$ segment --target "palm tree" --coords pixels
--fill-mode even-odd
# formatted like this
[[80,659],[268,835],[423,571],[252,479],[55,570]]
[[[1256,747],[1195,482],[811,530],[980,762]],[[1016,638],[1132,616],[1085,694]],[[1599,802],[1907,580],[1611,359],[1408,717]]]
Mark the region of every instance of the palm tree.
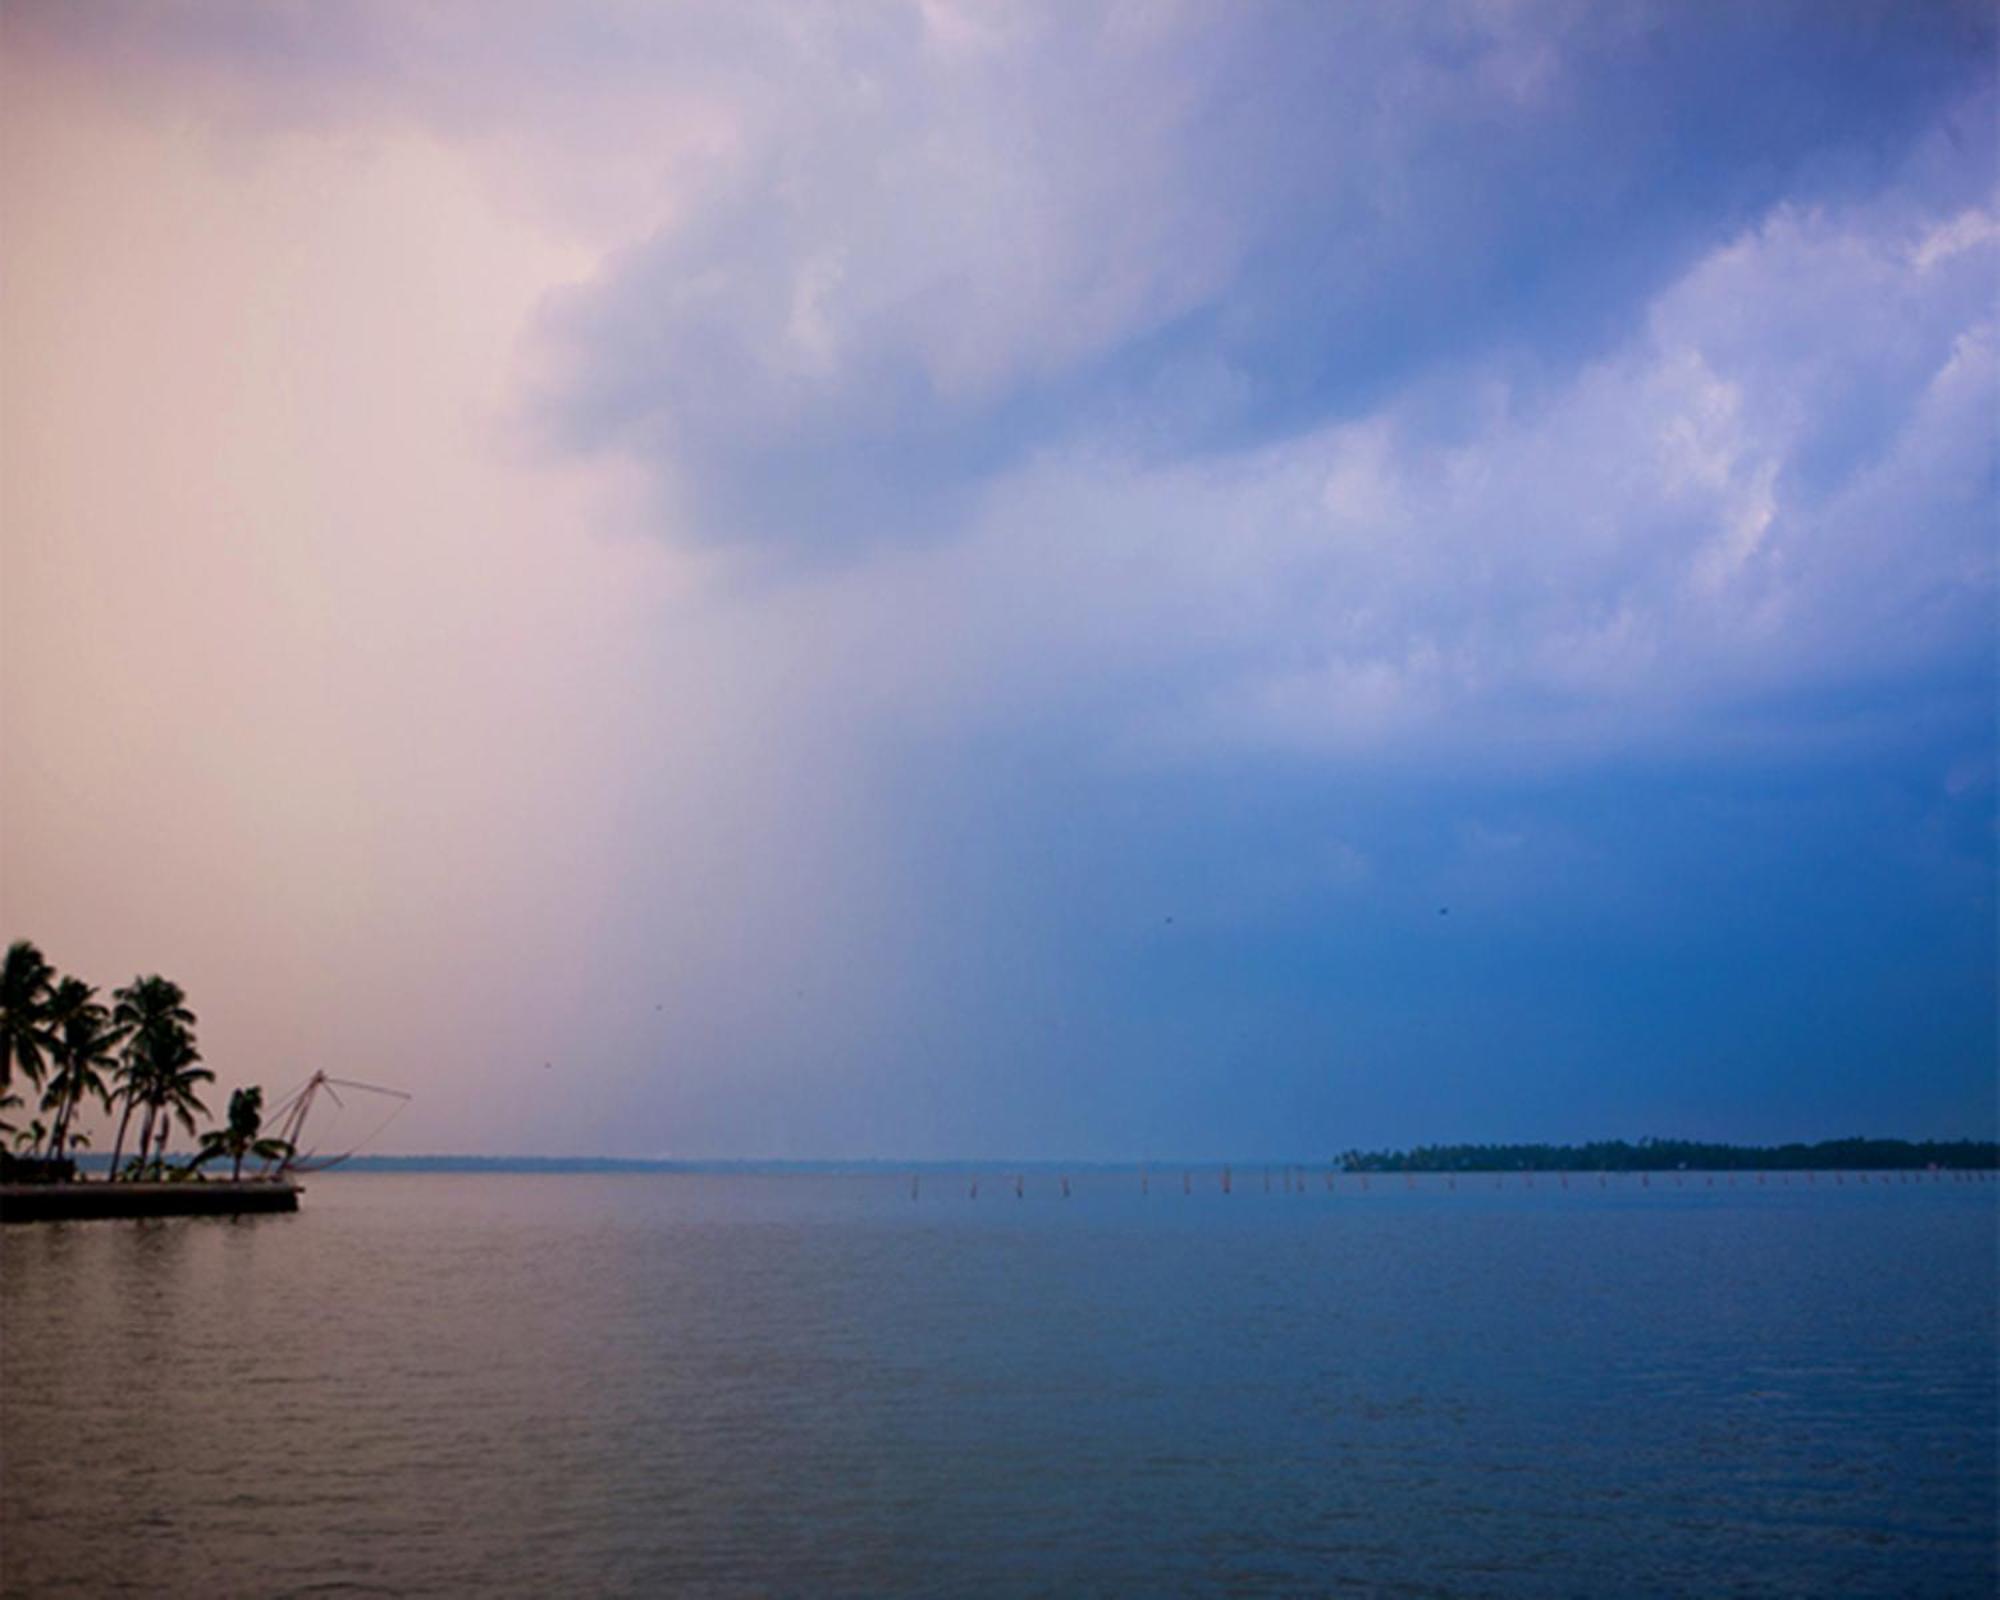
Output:
[[33,942],[21,939],[10,945],[0,966],[0,1092],[9,1088],[17,1064],[28,1081],[39,1086],[43,1075],[43,1056],[49,1042],[46,1010],[54,971]]
[[158,1104],[155,1081],[185,1050],[189,1061],[200,1059],[193,1051],[192,1028],[197,1019],[185,1003],[185,995],[178,985],[158,975],[135,978],[132,983],[114,992],[113,1022],[125,1031],[117,1094],[124,1103],[112,1154],[111,1175],[116,1179],[126,1133],[134,1108],[146,1105],[139,1146],[142,1166]]
[[[196,1064],[201,1060],[190,1033],[177,1029],[152,1052],[148,1082],[148,1126],[155,1132],[152,1167],[156,1177],[164,1176],[165,1148],[174,1122],[178,1121],[186,1133],[193,1134],[198,1130],[197,1115],[206,1115],[206,1108],[197,1091],[198,1084],[214,1081],[214,1073]],[[145,1147],[143,1139],[140,1148],[143,1171]]]
[[125,1104],[112,1159],[113,1176],[117,1176],[126,1127],[135,1109],[142,1111],[133,1176],[143,1177],[152,1145],[155,1127],[168,1094],[167,1083],[186,1054],[193,1051],[191,1037],[173,1022],[159,1022],[132,1035],[121,1059],[122,1092]]
[[[91,987],[76,978],[56,977],[52,970],[40,1009],[41,1036],[38,1042],[43,1071],[46,1075],[40,1109],[45,1112],[57,1110],[62,1098],[55,1085],[62,1075],[62,1025],[64,1018],[90,999]],[[44,1129],[46,1137],[51,1140],[61,1120],[60,1115]],[[38,1157],[46,1153],[39,1148],[33,1153]]]
[[269,1161],[279,1160],[292,1154],[292,1146],[282,1139],[261,1137],[262,1109],[262,1087],[252,1086],[234,1092],[230,1099],[226,1126],[203,1133],[201,1153],[188,1165],[190,1173],[218,1155],[228,1154],[233,1160],[231,1181],[240,1181],[241,1167],[246,1155]]
[[42,1108],[56,1113],[50,1140],[50,1157],[59,1161],[74,1138],[71,1127],[76,1110],[85,1095],[94,1095],[108,1111],[112,1099],[103,1074],[116,1068],[115,1046],[123,1039],[123,1031],[113,1025],[108,1010],[94,999],[95,990],[80,980],[66,977],[58,984],[50,1008],[54,1032],[52,1055],[57,1069],[51,1077]]

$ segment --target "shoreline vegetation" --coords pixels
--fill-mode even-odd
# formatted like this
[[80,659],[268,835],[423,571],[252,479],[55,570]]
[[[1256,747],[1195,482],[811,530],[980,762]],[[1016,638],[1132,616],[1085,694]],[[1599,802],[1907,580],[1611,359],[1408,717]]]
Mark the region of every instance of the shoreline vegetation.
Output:
[[1466,1144],[1417,1147],[1409,1151],[1347,1152],[1337,1162],[1342,1171],[1356,1173],[1779,1171],[1977,1170],[2000,1167],[2000,1142],[1972,1140],[1924,1141],[1856,1137],[1816,1142],[1762,1146],[1651,1138],[1592,1142],[1580,1145],[1542,1144]]
[[[181,986],[157,974],[136,977],[103,1004],[94,985],[58,972],[30,940],[16,940],[0,964],[0,1183],[70,1184],[82,1177],[78,1156],[92,1141],[76,1124],[77,1114],[93,1102],[118,1121],[112,1150],[103,1170],[109,1183],[201,1181],[208,1162],[231,1158],[230,1184],[281,1178],[292,1146],[263,1134],[261,1086],[242,1087],[232,1094],[224,1122],[203,1132],[198,1119],[209,1115],[200,1090],[215,1081],[195,1044],[196,1017]],[[170,1155],[166,1145],[176,1127],[198,1139],[194,1152]],[[271,1164],[269,1173],[243,1180],[245,1158]],[[136,1117],[137,1141],[129,1163],[123,1156]],[[19,1127],[11,1118],[25,1111],[33,1119]]]

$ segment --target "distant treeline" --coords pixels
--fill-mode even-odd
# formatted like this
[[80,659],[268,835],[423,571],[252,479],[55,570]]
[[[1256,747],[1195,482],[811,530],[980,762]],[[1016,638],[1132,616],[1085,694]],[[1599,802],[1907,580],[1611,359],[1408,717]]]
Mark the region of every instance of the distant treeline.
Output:
[[1985,1141],[1913,1141],[1856,1137],[1810,1144],[1792,1143],[1768,1148],[1665,1139],[1599,1141],[1581,1145],[1459,1145],[1421,1146],[1406,1152],[1345,1152],[1337,1161],[1348,1172],[1629,1171],[1711,1170],[1722,1171],[1949,1169],[1989,1169],[2000,1167],[2000,1143]]

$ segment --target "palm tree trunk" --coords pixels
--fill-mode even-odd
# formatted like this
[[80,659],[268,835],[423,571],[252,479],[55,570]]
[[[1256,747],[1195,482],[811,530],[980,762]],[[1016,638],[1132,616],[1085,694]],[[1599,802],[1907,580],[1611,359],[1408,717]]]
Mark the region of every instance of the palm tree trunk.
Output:
[[66,1095],[59,1106],[55,1125],[51,1135],[51,1155],[54,1160],[61,1160],[66,1141],[68,1128],[78,1095],[73,1091]]
[[134,1106],[133,1100],[128,1094],[125,1099],[125,1108],[120,1120],[107,1180],[114,1182],[118,1180],[119,1162],[125,1137]]
[[234,1151],[234,1158],[232,1170],[232,1182],[240,1182],[240,1174],[245,1151],[239,1144]]
[[75,1113],[81,1096],[81,1084],[65,1102],[57,1138],[57,1158],[61,1158],[69,1146]]
[[137,1167],[135,1176],[140,1180],[144,1179],[148,1152],[152,1136],[157,1107],[149,1099],[145,1105],[137,1143],[136,1156]]

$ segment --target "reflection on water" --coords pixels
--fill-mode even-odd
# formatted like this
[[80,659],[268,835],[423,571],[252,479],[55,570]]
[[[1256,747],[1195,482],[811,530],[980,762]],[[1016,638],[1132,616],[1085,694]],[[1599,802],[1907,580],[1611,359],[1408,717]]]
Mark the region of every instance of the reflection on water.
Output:
[[788,1593],[1261,1592],[1975,1594],[1995,1587],[1996,1221],[1993,1186],[1658,1189],[1262,1189],[1099,1174],[1056,1183],[927,1178],[915,1203],[901,1178],[646,1176],[322,1176],[297,1216],[29,1226],[0,1231],[0,1589],[7,1593]]

